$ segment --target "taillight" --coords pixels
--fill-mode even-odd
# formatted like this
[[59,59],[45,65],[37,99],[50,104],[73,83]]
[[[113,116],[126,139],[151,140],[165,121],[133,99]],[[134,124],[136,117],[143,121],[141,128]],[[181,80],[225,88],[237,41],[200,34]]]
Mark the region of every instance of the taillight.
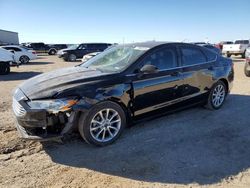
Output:
[[36,54],[36,52],[34,51],[32,51],[32,54]]

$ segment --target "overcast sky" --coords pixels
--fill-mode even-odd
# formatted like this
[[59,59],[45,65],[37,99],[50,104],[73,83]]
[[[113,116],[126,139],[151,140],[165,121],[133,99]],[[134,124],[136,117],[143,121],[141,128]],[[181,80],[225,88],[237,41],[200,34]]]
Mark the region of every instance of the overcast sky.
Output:
[[19,33],[20,42],[33,42],[60,43],[104,42],[127,42],[152,40],[169,41],[204,41],[217,42],[225,40],[246,39],[250,38],[249,10],[250,6],[250,0],[169,0],[101,0],[42,0],[38,1],[26,0],[0,0],[0,29],[15,31]]

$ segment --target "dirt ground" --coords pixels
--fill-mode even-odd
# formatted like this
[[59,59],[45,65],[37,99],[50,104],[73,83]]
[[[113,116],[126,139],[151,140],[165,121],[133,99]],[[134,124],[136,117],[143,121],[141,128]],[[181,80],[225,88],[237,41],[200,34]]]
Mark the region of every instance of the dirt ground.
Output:
[[43,143],[31,141],[26,141],[19,139],[14,125],[14,120],[11,107],[13,89],[23,81],[38,74],[59,68],[78,64],[64,62],[55,56],[41,56],[40,58],[27,65],[12,69],[11,74],[0,77],[0,187],[121,187],[207,187],[250,187],[250,79],[243,74],[244,61],[238,58],[234,58],[235,66],[235,80],[233,89],[222,109],[217,111],[210,111],[200,107],[193,108],[136,125],[127,129],[117,142],[104,148],[97,148],[86,144],[78,134],[72,135],[62,143],[53,142]]

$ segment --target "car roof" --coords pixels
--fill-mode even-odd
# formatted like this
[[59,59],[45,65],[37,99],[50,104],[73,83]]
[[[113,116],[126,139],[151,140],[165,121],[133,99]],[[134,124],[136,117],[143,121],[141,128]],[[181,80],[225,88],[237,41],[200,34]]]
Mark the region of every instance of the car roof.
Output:
[[0,46],[3,47],[10,47],[23,48],[17,45],[8,45],[6,46]]
[[141,47],[148,48],[150,49],[160,45],[166,44],[169,42],[155,41],[150,41],[146,42],[141,42],[133,43],[123,44],[119,44],[120,46],[125,45],[123,46],[136,47]]
[[96,42],[92,43],[90,42],[88,43],[81,43],[78,45],[87,44],[108,44],[109,45],[111,43],[99,42],[101,43]]
[[180,42],[176,42],[160,41],[151,41],[147,42],[141,42],[135,43],[123,44],[119,44],[119,46],[123,46],[122,45],[130,47],[136,47],[147,48],[148,50],[153,48],[159,46],[167,44],[171,44],[175,45],[180,44],[185,45],[189,45],[196,46],[195,44],[187,43]]

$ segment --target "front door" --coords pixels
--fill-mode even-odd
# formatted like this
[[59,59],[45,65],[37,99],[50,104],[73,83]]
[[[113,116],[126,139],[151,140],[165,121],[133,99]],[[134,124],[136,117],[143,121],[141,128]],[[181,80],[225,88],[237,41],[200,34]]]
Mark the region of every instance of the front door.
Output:
[[87,45],[86,44],[82,44],[75,50],[75,54],[77,58],[81,58],[85,55],[89,53],[88,52]]
[[176,50],[174,47],[161,47],[161,48],[154,50],[145,57],[142,61],[140,65],[139,69],[145,65],[153,65],[157,67],[158,71],[154,73],[150,74],[141,75],[140,71],[135,78],[132,83],[134,92],[133,93],[133,106],[134,116],[139,115],[159,109],[170,105],[176,103],[178,99],[182,97],[182,85],[183,87],[182,71],[180,67],[178,67],[178,60]]

